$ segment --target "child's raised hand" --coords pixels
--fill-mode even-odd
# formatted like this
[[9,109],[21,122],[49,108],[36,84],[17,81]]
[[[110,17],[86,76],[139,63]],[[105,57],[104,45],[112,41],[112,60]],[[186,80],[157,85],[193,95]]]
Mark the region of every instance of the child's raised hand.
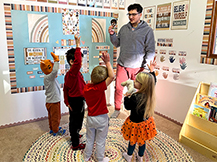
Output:
[[155,55],[153,62],[151,59],[150,64],[149,66],[147,63],[149,70],[150,68],[150,72],[153,72],[156,65],[157,65],[156,61],[156,57]]
[[108,62],[110,62],[110,57],[109,52],[108,54],[105,50],[104,52],[103,50],[101,58],[102,58],[102,59],[105,63],[106,64]]
[[80,45],[80,40],[81,36],[78,35],[80,34],[75,34],[74,37],[75,39],[76,47],[79,47]]

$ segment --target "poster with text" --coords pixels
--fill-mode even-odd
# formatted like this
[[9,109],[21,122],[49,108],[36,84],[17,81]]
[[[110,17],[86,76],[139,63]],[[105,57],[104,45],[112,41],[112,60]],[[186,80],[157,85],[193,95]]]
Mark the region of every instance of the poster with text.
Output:
[[154,6],[150,7],[144,7],[144,14],[143,12],[144,17],[144,21],[146,21],[149,26],[153,29],[155,28],[155,15],[156,7]]
[[119,0],[119,9],[120,9],[124,10],[125,8],[125,0]]
[[112,9],[118,9],[118,0],[113,0],[110,2],[112,2],[111,7],[112,5]]
[[103,4],[103,0],[96,0],[95,6],[98,8],[102,8]]
[[174,2],[173,5],[173,11],[172,18],[171,29],[175,29],[173,30],[180,29],[186,29],[188,28],[188,24],[189,8],[190,10],[189,4],[190,4],[189,0],[185,0],[185,1]]
[[71,5],[77,5],[77,0],[68,0],[68,4]]
[[157,7],[157,11],[156,26],[156,30],[169,30],[170,24],[171,8],[171,3],[167,3],[167,4],[158,5]]
[[86,0],[78,0],[78,5],[81,6],[86,6]]
[[94,7],[95,5],[95,0],[87,0],[87,6],[90,7]]
[[110,1],[111,0],[104,0],[104,8],[106,8],[110,9],[110,4],[111,6]]
[[59,0],[59,4],[67,4],[67,0]]
[[25,63],[26,65],[35,64],[40,64],[40,60],[43,59],[43,60],[47,59],[47,57],[46,48],[24,48],[24,55]]

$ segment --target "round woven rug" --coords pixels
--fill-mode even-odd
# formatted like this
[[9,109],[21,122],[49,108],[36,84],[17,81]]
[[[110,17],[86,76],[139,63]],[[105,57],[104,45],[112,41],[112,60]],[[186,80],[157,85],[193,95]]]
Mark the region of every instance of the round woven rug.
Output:
[[[31,161],[44,162],[84,162],[83,154],[83,150],[73,151],[71,148],[71,143],[68,128],[68,124],[61,126],[68,131],[62,136],[57,136],[55,137],[49,134],[48,132],[39,137],[26,153],[22,161],[26,161],[33,162]],[[167,135],[157,129],[158,134],[151,142],[147,142],[145,152],[143,157],[143,161],[156,162],[193,162],[194,160],[186,150],[176,141]],[[122,153],[127,151],[128,141],[125,141],[123,138],[120,130],[124,120],[118,119],[110,119],[109,126],[109,130],[106,142],[105,155],[110,158],[110,162],[125,162],[125,160],[122,156]],[[83,127],[80,133],[84,136],[80,139],[82,143],[85,143],[86,138],[85,131],[86,121],[84,120]],[[139,151],[137,146],[134,152],[132,161],[136,162],[136,158],[135,153]],[[90,162],[96,162],[95,154],[93,153]]]

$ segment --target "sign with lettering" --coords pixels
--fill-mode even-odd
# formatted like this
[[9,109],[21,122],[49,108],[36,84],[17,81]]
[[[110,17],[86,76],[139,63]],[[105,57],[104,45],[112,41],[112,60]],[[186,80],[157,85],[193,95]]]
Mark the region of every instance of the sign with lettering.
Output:
[[187,29],[188,27],[188,20],[190,4],[189,0],[183,0],[185,1],[174,2],[173,5],[173,9],[172,7],[173,12],[172,17],[171,29],[175,30],[180,29]]
[[171,3],[167,3],[167,4],[158,5],[157,8],[156,26],[156,30],[169,30],[170,26],[170,22],[171,10]]
[[46,48],[24,48],[24,52],[25,64],[40,64],[40,60],[42,59],[44,59],[42,60],[47,59],[47,57]]

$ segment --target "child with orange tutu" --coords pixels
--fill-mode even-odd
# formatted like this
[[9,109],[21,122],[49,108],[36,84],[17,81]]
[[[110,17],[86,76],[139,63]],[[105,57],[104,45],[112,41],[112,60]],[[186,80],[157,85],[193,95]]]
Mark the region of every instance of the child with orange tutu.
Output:
[[156,135],[157,134],[156,127],[153,116],[154,112],[155,104],[155,89],[156,77],[154,71],[153,73],[154,68],[156,65],[155,57],[153,61],[154,62],[150,61],[150,67],[149,65],[150,73],[146,72],[142,72],[138,73],[135,80],[134,81],[134,88],[138,89],[139,90],[131,95],[129,94],[125,94],[124,103],[125,107],[127,110],[131,110],[130,116],[126,119],[122,127],[121,131],[125,140],[129,140],[128,151],[123,153],[123,157],[125,158],[127,162],[131,162],[133,152],[137,143],[139,146],[139,150],[136,156],[139,162],[142,162],[145,149],[146,149],[146,141],[149,140],[153,139]]

